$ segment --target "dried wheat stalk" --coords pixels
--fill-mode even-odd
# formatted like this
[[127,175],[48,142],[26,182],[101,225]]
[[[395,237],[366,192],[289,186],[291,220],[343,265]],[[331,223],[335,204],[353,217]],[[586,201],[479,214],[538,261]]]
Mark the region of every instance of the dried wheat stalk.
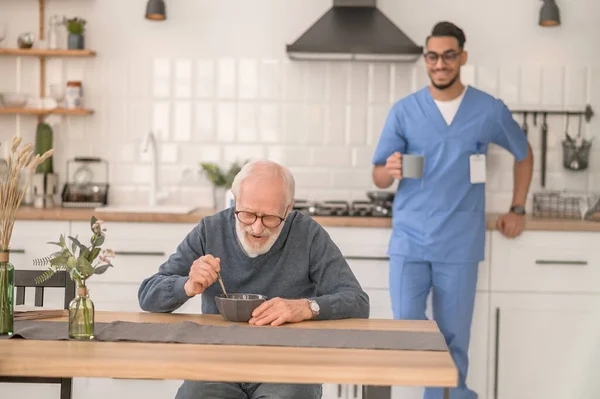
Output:
[[37,167],[54,154],[54,148],[42,154],[38,154],[34,155],[32,144],[27,144],[20,148],[22,137],[13,137],[11,150],[8,160],[8,174],[0,179],[0,250],[7,251],[9,247],[17,211],[21,204],[24,195],[31,182],[31,179]]

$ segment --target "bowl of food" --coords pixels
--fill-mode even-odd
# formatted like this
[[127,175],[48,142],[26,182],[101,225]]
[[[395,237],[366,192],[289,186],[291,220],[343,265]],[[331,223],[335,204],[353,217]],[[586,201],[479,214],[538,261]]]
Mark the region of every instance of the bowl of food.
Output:
[[228,293],[227,295],[223,294],[217,295],[215,298],[217,308],[221,316],[226,320],[232,322],[248,322],[252,316],[252,312],[260,305],[267,300],[266,296],[258,294],[240,293]]

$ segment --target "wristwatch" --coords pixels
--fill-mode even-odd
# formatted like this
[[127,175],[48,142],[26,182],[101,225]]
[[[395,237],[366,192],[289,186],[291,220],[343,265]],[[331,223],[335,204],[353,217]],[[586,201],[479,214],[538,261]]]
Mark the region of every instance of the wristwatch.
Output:
[[511,205],[510,212],[511,212],[522,216],[526,214],[525,208],[523,206],[519,205],[513,205],[512,207]]
[[313,318],[319,315],[320,309],[320,308],[319,304],[315,301],[311,299],[307,299],[308,303],[309,303],[309,307],[312,313],[312,316]]

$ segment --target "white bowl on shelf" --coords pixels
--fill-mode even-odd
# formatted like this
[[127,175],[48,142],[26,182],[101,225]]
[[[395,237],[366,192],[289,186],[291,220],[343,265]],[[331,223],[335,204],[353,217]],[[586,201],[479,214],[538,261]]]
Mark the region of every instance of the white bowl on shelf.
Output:
[[27,94],[17,93],[3,93],[2,96],[2,102],[6,108],[22,108],[26,106],[28,98]]

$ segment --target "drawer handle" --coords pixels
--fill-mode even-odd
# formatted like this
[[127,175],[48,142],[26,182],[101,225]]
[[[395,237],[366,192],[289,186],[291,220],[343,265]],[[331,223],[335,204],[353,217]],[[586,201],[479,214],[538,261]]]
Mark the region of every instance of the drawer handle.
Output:
[[163,256],[167,255],[163,251],[157,252],[147,251],[149,252],[141,251],[115,251],[115,255],[134,256]]
[[389,257],[366,256],[345,256],[345,259],[348,260],[364,260],[383,261],[389,261]]
[[558,260],[536,260],[536,264],[543,265],[586,265],[589,263],[586,261],[578,261]]
[[16,253],[23,254],[25,253],[25,249],[9,249],[9,253]]

